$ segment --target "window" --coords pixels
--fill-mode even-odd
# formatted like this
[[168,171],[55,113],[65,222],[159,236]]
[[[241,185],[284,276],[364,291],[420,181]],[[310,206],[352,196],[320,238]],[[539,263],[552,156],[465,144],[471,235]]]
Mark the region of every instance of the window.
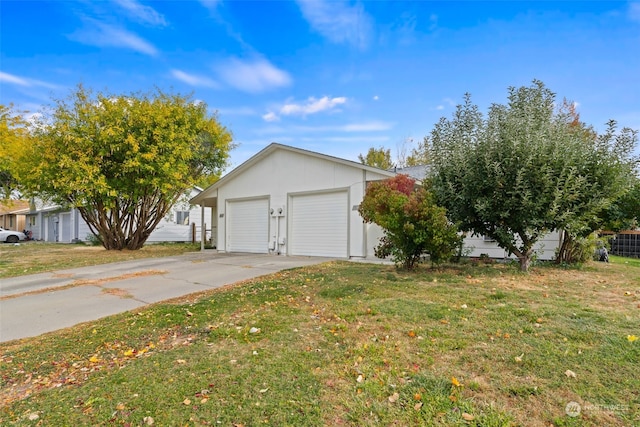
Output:
[[188,225],[189,223],[189,211],[177,211],[176,214],[176,223],[179,224]]
[[29,226],[35,226],[36,224],[36,217],[34,216],[29,216]]

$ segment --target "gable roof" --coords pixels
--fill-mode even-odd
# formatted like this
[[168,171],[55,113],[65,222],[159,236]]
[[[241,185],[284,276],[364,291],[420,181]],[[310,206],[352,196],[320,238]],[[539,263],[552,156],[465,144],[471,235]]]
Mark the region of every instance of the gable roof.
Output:
[[312,151],[272,142],[272,143],[244,162],[193,198],[189,201],[193,204],[199,204],[205,199],[211,196],[219,187],[251,167],[277,150],[283,150],[321,159],[372,172],[391,177],[397,175],[394,172],[381,169],[356,162]]
[[409,176],[417,181],[422,181],[430,174],[431,170],[430,165],[418,165],[416,166],[409,166],[401,168],[393,168],[392,171],[398,174],[404,174]]

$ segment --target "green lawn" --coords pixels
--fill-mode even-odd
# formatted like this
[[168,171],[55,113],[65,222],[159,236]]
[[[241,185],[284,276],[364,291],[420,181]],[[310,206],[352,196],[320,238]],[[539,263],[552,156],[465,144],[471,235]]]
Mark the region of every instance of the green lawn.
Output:
[[[628,426],[640,424],[640,341],[633,338],[640,335],[640,269],[636,263],[623,264],[616,259],[609,264],[596,263],[577,269],[538,267],[523,275],[510,265],[449,266],[434,270],[424,267],[416,273],[397,272],[392,266],[338,262],[283,272],[212,292],[200,294],[34,338],[0,345],[0,425],[21,425],[298,426],[434,426]],[[578,402],[581,412],[574,418],[566,414],[567,403]]]
[[7,277],[12,277],[55,270],[122,261],[145,258],[169,256],[200,250],[200,244],[175,243],[153,244],[145,245],[141,250],[135,251],[124,250],[120,251],[108,251],[100,246],[90,246],[83,244],[70,244],[35,242],[27,242],[16,245],[0,243],[0,278]]
[[640,259],[638,258],[631,258],[623,257],[612,255],[610,255],[609,258],[611,263],[618,264],[624,264],[636,267],[640,267]]

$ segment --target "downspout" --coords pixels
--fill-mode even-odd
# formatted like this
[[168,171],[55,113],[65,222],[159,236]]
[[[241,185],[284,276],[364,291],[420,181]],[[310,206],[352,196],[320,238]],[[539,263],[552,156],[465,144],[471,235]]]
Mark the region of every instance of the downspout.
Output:
[[280,255],[280,251],[279,234],[279,230],[280,216],[276,214],[275,218],[276,222],[276,230],[275,243],[275,247],[276,255]]

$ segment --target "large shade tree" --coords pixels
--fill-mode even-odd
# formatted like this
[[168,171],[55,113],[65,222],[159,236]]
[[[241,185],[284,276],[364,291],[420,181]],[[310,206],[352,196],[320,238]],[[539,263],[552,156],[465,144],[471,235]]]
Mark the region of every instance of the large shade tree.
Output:
[[187,190],[206,176],[219,173],[226,163],[232,144],[232,135],[215,117],[207,112],[207,106],[188,97],[157,90],[148,94],[137,93],[120,95],[101,92],[97,93],[80,86],[67,99],[56,100],[53,107],[32,129],[33,141],[28,150],[23,151],[23,160],[17,163],[14,169],[20,182],[31,194],[77,208],[83,218],[106,249],[140,249],[153,230],[174,204]]
[[534,245],[545,234],[553,230],[564,230],[571,236],[582,235],[596,227],[603,211],[626,189],[634,167],[633,150],[637,140],[637,133],[629,128],[618,131],[615,121],[609,122],[606,131],[600,135],[570,126],[575,118],[569,112],[556,108],[555,94],[539,81],[534,81],[530,87],[509,88],[508,104],[492,104],[485,118],[468,94],[463,104],[458,106],[451,119],[442,118],[435,126],[429,140],[434,174],[433,183],[438,203],[444,206],[452,220],[457,221],[463,230],[491,237],[503,248],[517,256],[522,270],[527,270],[534,255]]
[[0,105],[0,200],[9,199],[19,194],[19,184],[13,172],[13,166],[20,156],[20,154],[29,146],[29,139],[28,122],[25,120],[20,112],[14,110],[12,106]]

